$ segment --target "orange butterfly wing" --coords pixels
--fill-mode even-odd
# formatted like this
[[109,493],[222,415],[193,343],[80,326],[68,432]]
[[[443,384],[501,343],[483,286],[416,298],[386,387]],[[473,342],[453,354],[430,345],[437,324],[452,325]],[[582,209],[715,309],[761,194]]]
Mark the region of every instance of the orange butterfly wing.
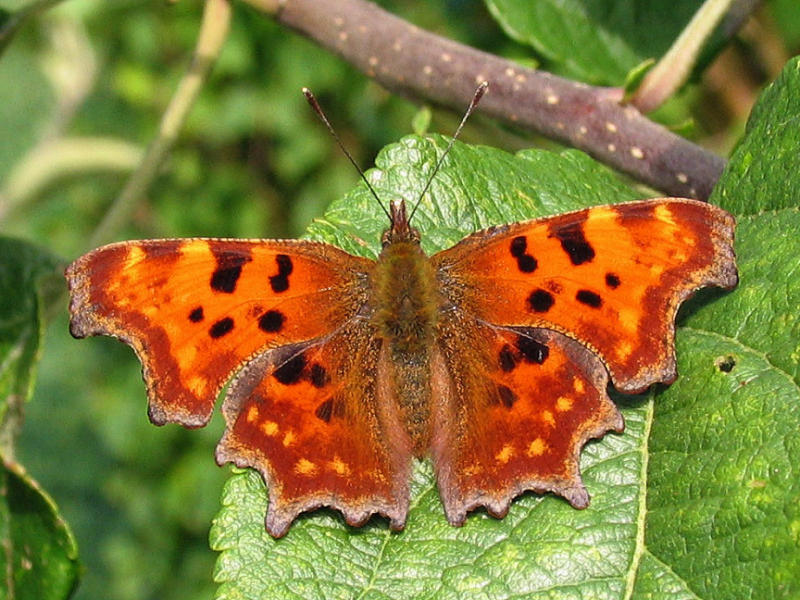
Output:
[[722,209],[697,201],[669,198],[596,207],[552,217],[497,227],[468,236],[459,244],[432,257],[437,268],[449,278],[451,288],[458,287],[460,306],[484,322],[508,326],[544,327],[563,332],[597,353],[608,368],[615,387],[624,392],[640,392],[653,383],[675,380],[674,322],[679,304],[700,287],[714,285],[732,289],[738,280],[733,249],[734,218]]
[[589,504],[577,467],[579,450],[588,439],[622,427],[622,420],[606,395],[607,370],[619,391],[638,392],[656,382],[670,382],[675,379],[674,322],[679,304],[701,286],[735,287],[737,278],[733,248],[733,218],[721,209],[692,200],[662,199],[586,209],[563,215],[492,228],[467,237],[456,246],[432,256],[450,310],[441,324],[433,388],[445,399],[434,420],[434,461],[448,518],[454,523],[463,522],[465,512],[484,505],[494,514],[504,515],[512,498],[525,490],[558,492],[578,508]]
[[221,388],[241,366],[248,364],[233,381],[222,407],[228,426],[218,449],[218,461],[253,467],[263,473],[272,499],[266,525],[272,535],[283,535],[297,513],[323,504],[342,509],[349,523],[361,523],[375,511],[389,516],[394,527],[403,525],[407,510],[410,451],[397,434],[399,422],[390,410],[381,413],[374,378],[362,375],[377,360],[376,343],[359,313],[368,299],[368,279],[374,263],[325,244],[300,241],[191,239],[130,242],[109,245],[83,256],[69,267],[66,274],[71,290],[71,332],[77,337],[102,334],[117,337],[133,347],[141,361],[149,399],[149,416],[154,423],[176,422],[191,428],[207,423]]
[[282,536],[299,513],[322,506],[332,506],[341,510],[350,525],[362,525],[374,512],[387,516],[393,529],[403,528],[408,510],[411,449],[394,404],[379,398],[381,387],[375,366],[379,360],[380,343],[361,323],[353,322],[344,326],[334,335],[321,341],[287,346],[266,352],[250,362],[234,380],[223,404],[223,413],[228,426],[217,448],[217,463],[232,462],[241,467],[255,467],[263,474],[270,497],[266,518],[266,530],[275,537]]

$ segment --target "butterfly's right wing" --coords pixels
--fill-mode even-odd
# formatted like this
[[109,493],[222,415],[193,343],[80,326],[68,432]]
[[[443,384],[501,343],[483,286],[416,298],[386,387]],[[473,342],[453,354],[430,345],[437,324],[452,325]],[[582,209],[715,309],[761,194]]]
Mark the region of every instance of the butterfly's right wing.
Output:
[[733,249],[734,217],[718,208],[692,200],[668,198],[591,208],[558,216],[493,228],[471,235],[455,246],[432,256],[447,304],[442,317],[433,378],[434,395],[440,398],[433,423],[433,457],[449,521],[460,524],[468,510],[481,506],[498,515],[504,514],[512,497],[526,490],[557,492],[579,508],[589,504],[578,470],[579,450],[588,439],[622,427],[622,419],[605,393],[609,377],[620,392],[637,392],[658,381],[670,382],[675,378],[674,321],[680,303],[699,288],[710,285],[732,288],[738,281]]

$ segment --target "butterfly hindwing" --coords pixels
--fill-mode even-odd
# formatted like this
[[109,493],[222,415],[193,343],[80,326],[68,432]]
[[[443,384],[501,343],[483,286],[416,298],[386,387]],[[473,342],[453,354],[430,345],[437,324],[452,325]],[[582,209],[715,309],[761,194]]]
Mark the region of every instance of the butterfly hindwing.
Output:
[[283,535],[299,513],[322,506],[340,509],[350,525],[361,525],[375,512],[388,517],[393,528],[403,528],[408,511],[411,450],[393,402],[381,401],[377,365],[380,353],[380,343],[363,323],[353,321],[326,339],[271,350],[252,360],[232,384],[222,406],[227,428],[217,450],[217,462],[232,462],[241,467],[252,467],[261,472],[268,487],[270,501],[266,518],[266,530],[275,537]]
[[[512,499],[524,491],[554,492],[566,498],[574,507],[585,508],[590,499],[581,481],[578,463],[580,450],[587,440],[601,436],[610,430],[622,431],[623,419],[606,393],[607,374],[601,362],[580,344],[557,332],[531,328],[499,328],[477,325],[466,332],[453,321],[443,328],[438,359],[441,365],[434,379],[434,392],[441,400],[435,413],[432,453],[440,491],[448,519],[452,524],[461,524],[470,510],[483,505],[495,516],[504,516]],[[484,349],[478,361],[462,359],[477,345]]]

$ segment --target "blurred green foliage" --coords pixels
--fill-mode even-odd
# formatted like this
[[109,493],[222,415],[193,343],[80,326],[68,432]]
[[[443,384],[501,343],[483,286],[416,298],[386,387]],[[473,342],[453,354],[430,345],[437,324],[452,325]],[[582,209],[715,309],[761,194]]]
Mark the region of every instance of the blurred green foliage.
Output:
[[[18,458],[52,495],[76,534],[86,574],[75,598],[180,600],[213,596],[212,570],[216,556],[208,547],[208,531],[228,469],[215,468],[212,452],[223,426],[219,415],[203,430],[188,432],[174,426],[152,428],[145,415],[145,395],[137,361],[129,349],[107,338],[76,342],[67,333],[66,313],[60,312],[47,330],[38,381],[18,450]],[[382,146],[412,131],[418,106],[389,94],[337,58],[278,25],[245,4],[235,4],[230,37],[162,173],[118,238],[177,236],[294,237],[302,233],[310,221],[358,179],[299,94],[302,86],[312,87],[357,162],[367,167]],[[149,143],[193,49],[203,5],[197,2],[158,3],[129,0],[71,0],[43,14],[24,27],[0,57],[0,217],[1,232],[35,241],[68,260],[87,250],[87,240],[124,183],[131,166],[103,170],[74,156],[61,157],[69,167],[54,173],[57,162],[32,161],[39,186],[27,189],[18,178],[26,161],[59,137],[92,136],[142,149]],[[385,0],[380,5],[424,28],[491,52],[527,61],[543,61],[546,68],[563,73],[570,69],[508,39],[480,2],[464,0],[429,2]],[[701,119],[716,108],[713,92],[695,87],[669,108],[672,123],[699,114],[702,133],[725,137],[741,128],[741,120],[714,118],[713,128]],[[769,41],[788,45],[800,43],[800,26],[793,0],[773,1],[778,28],[767,32]],[[464,139],[516,149],[528,141],[477,119]],[[451,132],[458,117],[436,111],[429,130]],[[25,2],[5,0],[0,9],[15,10]],[[758,79],[770,76],[756,68]],[[759,22],[770,24],[770,12]]]

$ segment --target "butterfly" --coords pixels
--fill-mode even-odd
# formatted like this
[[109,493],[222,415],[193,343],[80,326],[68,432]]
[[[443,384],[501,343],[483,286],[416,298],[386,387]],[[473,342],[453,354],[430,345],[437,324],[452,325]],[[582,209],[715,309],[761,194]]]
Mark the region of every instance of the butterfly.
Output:
[[[679,305],[705,285],[732,289],[738,281],[733,245],[735,218],[720,208],[690,199],[662,198],[589,208],[565,214],[488,228],[471,234],[451,248],[426,256],[403,199],[392,200],[378,260],[354,256],[330,244],[301,240],[171,239],[130,241],[106,245],[79,258],[65,270],[70,292],[70,331],[75,338],[108,334],[132,346],[142,364],[151,422],[201,428],[209,421],[219,392],[230,381],[222,406],[226,427],[216,451],[216,461],[259,470],[270,492],[264,526],[273,537],[283,537],[298,514],[325,506],[341,510],[348,525],[362,525],[374,514],[386,516],[392,529],[403,529],[409,509],[409,480],[413,458],[431,457],[446,518],[452,525],[463,525],[468,512],[480,507],[500,518],[508,512],[512,499],[526,491],[554,492],[579,509],[590,503],[579,472],[579,454],[586,441],[623,428],[623,419],[606,392],[609,381],[622,393],[636,393],[676,378],[674,323]],[[483,82],[437,166],[436,171],[487,85]],[[312,106],[336,137],[310,92],[303,90]]]
[[414,457],[431,456],[447,520],[462,525],[468,512],[481,506],[498,518],[506,513],[512,499],[526,490],[557,493],[578,509],[590,502],[578,470],[579,451],[588,440],[623,428],[623,419],[605,392],[609,379],[620,392],[633,393],[675,379],[674,320],[679,304],[698,288],[711,285],[732,289],[738,281],[732,244],[735,220],[723,210],[695,200],[663,198],[604,206],[486,229],[472,234],[450,248],[427,257],[421,249],[419,232],[410,225],[404,200],[393,201],[378,261],[354,256],[326,243],[296,240],[171,239],[114,243],[86,254],[68,267],[72,336],[111,335],[131,345],[142,362],[151,422],[200,427],[208,423],[219,391],[235,372],[222,406],[227,427],[216,451],[217,462],[258,469],[270,490],[265,529],[275,537],[284,536],[297,514],[327,505],[340,510],[349,524],[360,525],[376,512],[388,518],[392,529],[403,528],[408,513],[410,468]]

